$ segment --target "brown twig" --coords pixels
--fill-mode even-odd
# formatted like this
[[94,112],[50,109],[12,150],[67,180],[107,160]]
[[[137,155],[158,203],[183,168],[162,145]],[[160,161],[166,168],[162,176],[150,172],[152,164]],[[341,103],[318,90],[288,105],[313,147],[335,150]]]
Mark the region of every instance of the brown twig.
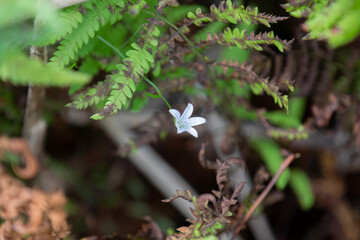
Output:
[[284,160],[277,172],[273,177],[265,189],[258,197],[247,212],[245,216],[240,222],[234,232],[234,236],[236,236],[244,226],[245,224],[256,209],[268,194],[280,176],[297,156],[295,154],[291,154]]
[[[38,158],[39,158],[42,152],[43,146],[43,142],[45,137],[46,125],[45,121],[43,119],[43,105],[45,97],[45,87],[41,86],[35,86],[30,83],[28,87],[28,93],[27,97],[25,114],[24,119],[23,134],[23,138],[28,141],[29,147],[33,154]],[[35,59],[42,61],[46,63],[48,59],[48,55],[46,47],[31,46],[30,51],[30,58]],[[40,19],[37,17],[34,22],[34,31],[36,35],[43,24]]]

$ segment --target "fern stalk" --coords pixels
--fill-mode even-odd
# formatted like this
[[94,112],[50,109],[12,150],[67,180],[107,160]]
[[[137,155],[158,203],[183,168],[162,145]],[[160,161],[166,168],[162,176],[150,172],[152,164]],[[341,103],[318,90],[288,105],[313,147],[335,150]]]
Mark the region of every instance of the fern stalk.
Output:
[[143,10],[143,11],[149,14],[154,16],[155,17],[160,19],[165,22],[170,26],[175,29],[188,44],[198,57],[203,61],[205,67],[206,66],[208,66],[204,63],[208,63],[207,62],[203,55],[199,53],[195,47],[194,46],[193,42],[191,42],[189,38],[174,24],[161,16],[155,14],[144,9]]
[[[296,157],[293,153],[284,160],[280,167],[267,186],[264,190],[255,201],[250,208],[246,213],[245,216],[241,222],[238,226],[243,227],[248,220],[249,220],[251,215],[253,214],[256,209],[268,194],[273,186],[274,186],[276,182],[281,175],[288,167],[291,163],[297,156]],[[237,228],[235,231],[234,235],[237,235],[241,229]]]

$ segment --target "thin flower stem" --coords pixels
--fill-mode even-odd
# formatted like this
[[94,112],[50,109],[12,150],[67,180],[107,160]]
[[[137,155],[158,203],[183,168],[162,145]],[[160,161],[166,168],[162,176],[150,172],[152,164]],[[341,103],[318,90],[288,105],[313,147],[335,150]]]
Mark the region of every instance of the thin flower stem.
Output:
[[[149,79],[145,76],[143,76],[143,79],[156,90],[157,93],[160,97],[165,103],[168,107],[170,109],[172,109],[170,105],[166,99],[165,99],[161,93],[160,89],[157,87],[155,83],[154,83]],[[120,58],[125,58],[125,57],[121,52],[120,50],[110,43],[100,36],[97,36],[98,40],[99,39],[116,52]]]
[[170,105],[166,99],[162,96],[161,92],[158,87],[157,87],[155,83],[154,83],[149,79],[145,76],[143,76],[143,77],[147,83],[153,87],[156,91],[157,93],[164,102],[165,102],[169,109],[172,109]]
[[129,42],[137,35],[140,30],[142,26],[140,25],[131,37],[126,40],[119,48],[121,49],[125,46],[126,46],[128,42]]
[[109,42],[100,36],[98,34],[97,38],[99,39],[108,46],[116,52],[121,58],[125,58],[125,56],[120,52],[121,51]]

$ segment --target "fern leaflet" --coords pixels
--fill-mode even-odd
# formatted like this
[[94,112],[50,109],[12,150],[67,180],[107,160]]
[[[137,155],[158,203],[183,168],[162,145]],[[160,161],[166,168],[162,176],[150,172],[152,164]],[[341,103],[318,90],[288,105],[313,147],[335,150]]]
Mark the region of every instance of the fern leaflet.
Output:
[[77,109],[84,109],[91,105],[95,105],[97,104],[102,100],[103,100],[109,95],[110,91],[110,84],[109,80],[104,80],[106,81],[99,82],[94,86],[88,89],[86,92],[82,93],[76,95],[74,101],[66,105],[68,107],[73,107]]

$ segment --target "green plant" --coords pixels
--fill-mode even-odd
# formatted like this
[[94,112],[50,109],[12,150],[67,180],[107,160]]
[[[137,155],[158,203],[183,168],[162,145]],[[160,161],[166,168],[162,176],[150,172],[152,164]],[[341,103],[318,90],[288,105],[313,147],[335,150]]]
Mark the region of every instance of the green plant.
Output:
[[[109,75],[105,81],[98,83],[92,87],[76,95],[74,101],[68,105],[80,109],[93,105],[102,104],[103,111],[92,116],[93,119],[101,119],[114,113],[123,108],[128,106],[140,83],[145,79],[147,74],[152,69],[153,77],[166,79],[171,75],[171,71],[163,71],[170,59],[181,57],[185,64],[199,64],[208,69],[211,64],[202,54],[203,49],[218,44],[224,45],[229,47],[234,46],[238,48],[261,50],[263,45],[274,45],[281,51],[289,47],[289,42],[280,39],[271,32],[256,34],[252,33],[248,34],[245,30],[240,31],[238,28],[226,29],[223,33],[211,35],[206,39],[196,41],[189,39],[186,35],[191,25],[209,25],[220,21],[229,23],[240,22],[247,24],[263,24],[269,27],[271,23],[275,23],[286,18],[259,13],[256,8],[252,9],[235,6],[229,1],[223,3],[218,7],[212,7],[210,13],[205,13],[199,8],[196,13],[188,12],[188,18],[184,18],[183,22],[177,26],[167,20],[160,15],[167,6],[177,6],[176,1],[160,1],[155,11],[147,10],[145,1],[141,1],[136,4],[129,2],[122,4],[116,3],[122,12],[129,14],[121,21],[131,18],[149,16],[146,23],[141,23],[133,29],[141,28],[140,32],[135,30],[132,36],[140,34],[136,41],[129,40],[122,44],[122,48],[128,49],[125,53],[116,46],[105,39],[103,40],[114,52],[120,59],[114,68],[117,72]],[[52,59],[53,64],[59,64],[63,66],[69,63],[70,58],[75,60],[80,47],[86,48],[85,41],[81,41],[82,37],[76,37],[79,47],[65,46],[73,36],[67,35]],[[279,96],[275,88],[269,86],[266,82],[260,79],[251,84],[253,91],[259,94],[263,91],[273,96],[280,107],[287,106],[287,96]],[[163,24],[167,24],[170,29],[170,35],[164,32]],[[186,46],[177,47],[177,41],[185,42]],[[190,53],[186,59],[182,57],[185,51]],[[95,25],[93,32],[102,28]],[[92,34],[83,38],[87,39],[95,36]],[[210,73],[213,77],[217,76],[215,72]],[[93,8],[93,5],[86,5],[87,8]],[[86,15],[83,25],[88,21]],[[234,20],[229,16],[234,14]],[[102,23],[107,19],[112,19],[108,16]],[[155,82],[156,78],[151,80]]]
[[288,3],[283,5],[290,14],[295,17],[306,17],[307,19],[305,25],[309,32],[310,38],[327,39],[332,47],[338,47],[347,44],[360,34],[360,24],[357,20],[360,13],[360,0],[310,0],[300,0],[293,3]]
[[[11,1],[6,0],[0,3],[1,12],[0,29],[0,77],[3,81],[8,80],[15,84],[26,85],[30,83],[35,85],[54,86],[68,86],[72,84],[84,84],[90,80],[90,75],[79,73],[67,70],[60,70],[53,67],[47,66],[33,55],[32,59],[22,52],[23,50],[35,43],[37,38],[41,39],[44,34],[54,36],[57,31],[64,31],[63,27],[68,25],[60,20],[63,20],[57,13],[54,7],[42,1],[34,5],[32,1],[21,0]],[[29,26],[28,21],[35,18],[34,27]],[[30,48],[33,53],[36,51],[34,45]]]
[[[41,1],[36,7],[30,0],[7,0],[0,3],[0,18],[0,78],[13,84],[51,86],[70,86],[69,93],[73,101],[66,106],[78,109],[93,107],[98,111],[90,117],[95,120],[100,120],[125,109],[138,111],[145,107],[149,98],[162,99],[168,108],[176,101],[176,92],[195,98],[201,93],[211,108],[227,117],[237,126],[249,119],[265,127],[268,138],[250,140],[252,146],[259,154],[272,175],[281,174],[275,186],[282,191],[289,182],[304,209],[308,209],[314,204],[314,196],[307,176],[298,170],[282,169],[283,159],[279,142],[286,145],[289,141],[307,139],[309,130],[302,123],[306,101],[304,97],[288,98],[295,91],[291,77],[275,78],[260,73],[250,59],[254,52],[270,51],[281,54],[290,49],[293,40],[283,40],[271,30],[271,25],[288,18],[259,12],[258,8],[238,5],[229,0],[209,8],[199,7],[179,5],[176,0],[147,1],[113,0],[92,0],[62,9],[57,9]],[[167,201],[183,198],[194,205],[193,214],[195,218],[189,227],[181,228],[175,239],[217,239],[217,235],[228,227],[232,216],[231,208],[239,205],[236,199],[245,183],[239,183],[234,192],[225,191],[225,185],[230,181],[225,174],[232,163],[239,163],[232,159],[216,165],[219,190],[210,195],[195,197],[188,192],[179,192]],[[358,33],[358,26],[350,30],[346,23],[354,20],[358,7],[358,1],[351,1],[345,4],[343,0],[333,1],[305,1],[300,4],[288,4],[286,9],[296,16],[306,11],[310,13],[307,22],[311,37],[328,38],[333,47],[340,46],[352,40]],[[146,141],[133,141],[129,151],[135,152],[136,147]],[[262,97],[261,102],[270,105],[265,107],[253,103]],[[148,139],[164,136],[167,129],[161,129],[161,133]],[[324,15],[334,13],[331,19],[324,21]],[[349,17],[341,20],[339,14],[349,13]],[[46,48],[52,54],[48,64]],[[270,31],[257,31],[259,25]],[[30,58],[25,52],[31,47]],[[342,35],[335,33],[339,26]],[[44,53],[36,56],[35,50]],[[11,106],[7,106],[6,111],[11,111]],[[339,25],[334,24],[340,18]],[[212,58],[214,52],[219,55]],[[92,79],[91,84],[84,86]]]
[[169,235],[167,239],[203,239],[201,240],[217,239],[218,234],[226,229],[226,226],[231,222],[230,219],[233,214],[230,209],[238,203],[237,197],[239,196],[246,182],[239,182],[233,192],[229,195],[228,183],[229,179],[228,175],[228,171],[231,166],[238,164],[245,164],[242,160],[234,158],[229,158],[223,162],[217,161],[215,168],[217,172],[216,180],[219,190],[212,190],[213,194],[204,194],[197,197],[193,196],[189,190],[185,190],[182,192],[179,190],[176,191],[177,194],[167,199],[161,201],[166,202],[171,202],[177,199],[181,198],[190,202],[193,204],[194,208],[190,209],[194,219],[188,220],[191,224],[186,227],[181,227],[177,229],[178,233]]

